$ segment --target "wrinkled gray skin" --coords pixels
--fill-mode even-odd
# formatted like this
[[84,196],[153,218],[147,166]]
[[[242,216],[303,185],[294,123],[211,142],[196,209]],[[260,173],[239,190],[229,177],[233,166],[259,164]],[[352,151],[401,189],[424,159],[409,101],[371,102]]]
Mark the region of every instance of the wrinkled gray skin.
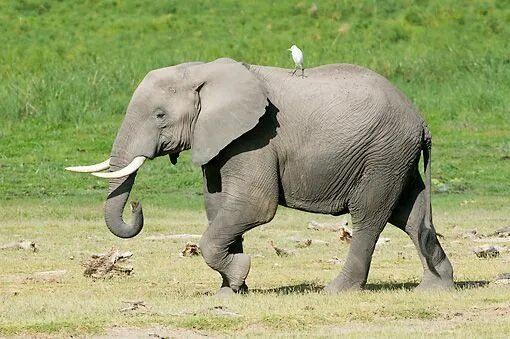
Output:
[[[223,281],[220,293],[246,291],[245,281],[250,268],[250,257],[243,252],[242,233],[272,220],[278,205],[311,212],[335,215],[350,213],[352,217],[353,236],[346,262],[340,274],[324,289],[329,293],[361,288],[365,285],[376,241],[388,221],[406,232],[415,244],[424,269],[424,277],[419,287],[434,288],[448,288],[453,286],[452,267],[438,241],[432,222],[430,207],[430,134],[422,119],[408,99],[384,78],[369,70],[350,64],[328,65],[310,69],[305,79],[290,76],[286,69],[242,64],[229,59],[220,59],[210,63],[190,63],[151,71],[136,89],[112,149],[110,172],[122,168],[137,156],[144,156],[150,159],[169,154],[174,163],[178,153],[191,148],[193,162],[203,168],[205,205],[209,224],[200,242],[203,257],[209,266],[221,274]],[[143,226],[141,206],[136,207],[132,224],[123,223],[122,214],[137,172],[127,177],[111,180],[104,216],[108,227],[115,235],[126,238],[135,236]],[[426,186],[419,173],[418,163],[422,150],[424,154]]]

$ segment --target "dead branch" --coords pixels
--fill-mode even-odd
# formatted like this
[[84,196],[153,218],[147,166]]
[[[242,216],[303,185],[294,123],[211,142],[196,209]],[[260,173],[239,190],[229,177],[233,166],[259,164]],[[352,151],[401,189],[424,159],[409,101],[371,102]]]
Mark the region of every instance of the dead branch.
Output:
[[273,240],[270,240],[269,242],[271,246],[275,251],[277,255],[278,256],[282,257],[286,257],[294,255],[294,252],[291,251],[283,248],[276,247],[274,244]]
[[39,251],[38,250],[38,249],[35,242],[31,241],[21,240],[18,241],[9,243],[2,245],[0,245],[0,250],[12,249],[17,250],[29,250],[35,252]]
[[201,255],[201,253],[199,245],[191,242],[187,242],[184,249],[180,254],[181,257],[188,257],[197,256]]
[[128,251],[122,252],[117,249],[113,248],[108,253],[93,254],[89,260],[83,263],[85,267],[84,276],[95,278],[105,278],[113,276],[114,274],[123,275],[130,275],[133,271],[133,267],[129,266],[123,266],[119,265],[119,262],[123,262],[132,257],[133,253]]

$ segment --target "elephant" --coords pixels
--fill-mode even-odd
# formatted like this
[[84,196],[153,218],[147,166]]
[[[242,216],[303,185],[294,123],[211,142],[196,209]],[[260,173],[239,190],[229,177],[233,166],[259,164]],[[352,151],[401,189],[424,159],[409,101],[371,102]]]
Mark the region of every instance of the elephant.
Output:
[[[365,287],[375,245],[382,230],[389,222],[404,231],[415,245],[423,267],[423,278],[417,288],[446,289],[453,287],[453,268],[438,240],[432,221],[431,200],[431,134],[426,124],[410,100],[381,75],[360,66],[349,64],[330,64],[308,69],[306,78],[292,77],[287,69],[247,64],[226,58],[208,62],[191,62],[150,71],[135,90],[113,145],[109,159],[96,165],[69,167],[70,171],[87,172],[110,180],[104,211],[106,225],[114,235],[123,238],[135,237],[143,227],[142,205],[134,202],[132,221],[128,224],[123,220],[122,215],[138,170],[147,159],[168,155],[174,165],[180,152],[191,149],[192,163],[202,168],[204,199],[208,225],[200,241],[202,256],[208,266],[220,274],[222,281],[219,293],[227,294],[247,292],[246,279],[250,270],[251,259],[243,250],[243,234],[253,228],[271,221],[279,205],[299,210],[336,216],[351,213],[353,233],[345,264],[340,272],[323,290],[328,293],[361,289]],[[420,174],[419,161],[423,152],[424,180]]]

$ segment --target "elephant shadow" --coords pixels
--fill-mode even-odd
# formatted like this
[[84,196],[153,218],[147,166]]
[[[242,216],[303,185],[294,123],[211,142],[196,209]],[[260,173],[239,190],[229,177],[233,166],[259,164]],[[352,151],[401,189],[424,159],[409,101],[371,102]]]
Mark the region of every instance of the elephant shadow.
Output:
[[319,293],[323,290],[324,286],[316,283],[300,283],[302,284],[291,285],[272,288],[262,289],[250,289],[250,293],[257,294],[276,294],[281,295],[302,294],[315,293]]
[[[413,290],[418,286],[418,282],[392,282],[390,283],[370,283],[365,286],[365,290],[372,291],[386,291],[405,290],[409,291]],[[478,288],[486,287],[490,282],[486,280],[479,280],[477,281],[460,281],[454,282],[455,289],[458,290]]]
[[[325,285],[314,283],[302,283],[298,284],[264,289],[250,289],[250,293],[257,294],[270,294],[287,295],[298,294],[321,293]],[[414,290],[419,284],[415,282],[392,282],[388,283],[370,283],[365,286],[364,291],[395,291],[399,290],[410,291]],[[489,285],[490,281],[484,280],[480,280],[476,281],[461,281],[455,282],[455,289],[458,290],[478,288],[482,288]]]

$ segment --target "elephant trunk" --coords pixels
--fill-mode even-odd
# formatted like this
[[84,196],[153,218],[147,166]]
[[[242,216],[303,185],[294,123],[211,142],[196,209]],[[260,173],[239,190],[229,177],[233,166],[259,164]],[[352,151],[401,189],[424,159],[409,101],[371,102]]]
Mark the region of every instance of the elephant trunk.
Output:
[[129,197],[137,173],[135,172],[126,177],[109,179],[109,191],[105,206],[105,213],[104,215],[107,226],[113,234],[121,238],[131,238],[137,235],[143,228],[143,211],[140,203],[133,202],[131,205],[133,215],[131,224],[125,223],[122,216],[124,208]]
[[137,155],[144,154],[139,149],[137,140],[130,136],[135,135],[137,123],[125,117],[111,150],[110,165],[109,172],[95,173],[92,174],[101,177],[108,178],[109,182],[108,194],[105,205],[104,216],[107,227],[116,236],[122,238],[131,238],[135,236],[142,230],[144,221],[141,204],[137,203],[132,203],[132,219],[130,223],[126,223],[123,219],[123,213],[134,183],[138,168],[142,165],[145,158]]

